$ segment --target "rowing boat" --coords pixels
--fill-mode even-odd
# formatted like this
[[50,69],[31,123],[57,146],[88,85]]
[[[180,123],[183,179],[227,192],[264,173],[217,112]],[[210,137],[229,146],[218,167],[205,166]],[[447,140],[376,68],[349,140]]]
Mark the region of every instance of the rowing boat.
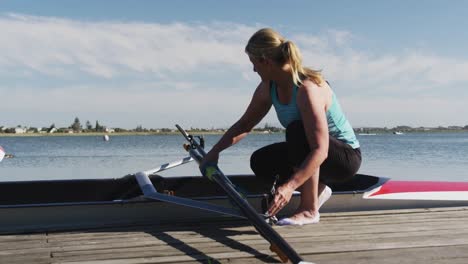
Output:
[[[156,192],[169,200],[180,197],[189,204],[165,202],[154,198],[145,189],[145,185],[137,180],[136,175],[131,174],[120,178],[108,179],[54,180],[5,182],[0,182],[0,233],[13,233],[36,232],[48,230],[63,230],[149,223],[169,223],[191,221],[206,221],[236,218],[235,209],[224,192],[218,185],[203,177],[197,176],[163,177],[157,173],[147,176]],[[436,182],[414,181],[396,181],[388,178],[359,174],[352,180],[344,184],[330,185],[334,193],[321,209],[321,212],[335,212],[413,208],[424,208],[458,206],[468,206],[468,182]],[[254,175],[230,175],[229,179],[247,194],[246,197],[250,204],[260,213],[265,211],[268,186],[259,183]],[[288,205],[280,213],[280,215],[290,215],[299,203],[300,195],[297,191]],[[198,205],[190,206],[190,200],[202,204],[215,205],[211,210],[199,210]]]

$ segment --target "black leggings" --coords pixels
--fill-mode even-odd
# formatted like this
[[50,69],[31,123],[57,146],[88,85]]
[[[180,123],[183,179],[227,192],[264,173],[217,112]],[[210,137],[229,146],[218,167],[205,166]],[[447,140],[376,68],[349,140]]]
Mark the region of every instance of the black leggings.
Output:
[[[271,186],[277,174],[279,178],[278,184],[283,184],[292,176],[294,167],[299,167],[310,152],[310,148],[305,133],[303,125],[301,121],[294,121],[286,128],[286,142],[282,142],[269,145],[257,150],[252,154],[250,162],[251,168],[259,180],[263,183]],[[359,169],[362,160],[360,149],[354,149],[349,145],[330,136],[329,139],[329,146],[327,159],[320,165],[320,183],[329,184],[345,182],[353,177]]]

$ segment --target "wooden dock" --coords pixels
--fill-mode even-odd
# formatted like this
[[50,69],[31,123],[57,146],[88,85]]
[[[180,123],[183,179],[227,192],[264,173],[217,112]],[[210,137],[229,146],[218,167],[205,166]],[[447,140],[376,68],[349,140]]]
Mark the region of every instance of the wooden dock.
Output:
[[[268,243],[245,221],[223,221],[225,222],[180,223],[169,225],[149,225],[117,227],[110,227],[62,232],[48,232],[29,234],[0,235],[0,263],[42,263],[85,264],[188,263],[280,263],[278,258],[268,250]],[[338,213],[327,213],[322,215],[320,224],[297,227],[274,227],[307,261],[317,263],[377,263],[381,264],[390,263],[468,263],[468,206],[467,207],[446,208]]]

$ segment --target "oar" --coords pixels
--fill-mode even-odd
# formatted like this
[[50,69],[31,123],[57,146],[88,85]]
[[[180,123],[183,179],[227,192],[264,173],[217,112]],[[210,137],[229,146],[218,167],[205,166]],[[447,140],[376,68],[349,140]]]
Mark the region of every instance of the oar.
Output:
[[[278,254],[278,255],[283,262],[287,262],[289,260],[293,263],[305,263],[300,255],[275,231],[256,211],[237,191],[234,185],[221,171],[217,165],[211,165],[204,169],[204,176],[218,184],[235,203],[241,211],[243,215],[247,218],[256,229],[266,240],[270,242],[270,250]],[[190,144],[184,147],[189,152],[190,156],[194,158],[196,162],[200,164],[206,154],[202,146],[196,141],[192,135],[190,135],[178,125],[175,125]]]
[[143,193],[146,198],[170,203],[189,207],[217,213],[225,215],[237,217],[241,218],[245,218],[242,214],[233,208],[229,208],[209,203],[181,197],[160,193],[156,189],[149,178],[148,175],[143,172],[139,172],[134,175]]
[[190,162],[194,160],[193,158],[189,156],[182,159],[178,161],[170,162],[159,166],[159,167],[152,169],[135,173],[134,175],[145,197],[149,199],[156,200],[189,207],[222,214],[241,218],[245,218],[242,214],[233,208],[229,208],[205,202],[195,200],[187,198],[179,197],[171,195],[159,193],[154,186],[148,176],[153,174],[179,166]]
[[[182,159],[178,161],[170,162],[159,166],[159,167],[148,170],[135,173],[130,175],[135,177],[145,197],[149,199],[157,200],[185,206],[204,210],[219,213],[225,215],[237,217],[245,219],[245,217],[239,211],[232,208],[229,208],[187,198],[180,197],[164,194],[157,192],[148,176],[166,170],[188,163],[195,160],[190,156]],[[267,217],[263,214],[260,214],[261,217]]]
[[144,171],[141,172],[144,173],[147,175],[151,175],[161,171],[167,170],[193,161],[193,158],[189,156],[190,157],[186,157],[178,161],[170,162],[159,166],[159,167],[152,169]]

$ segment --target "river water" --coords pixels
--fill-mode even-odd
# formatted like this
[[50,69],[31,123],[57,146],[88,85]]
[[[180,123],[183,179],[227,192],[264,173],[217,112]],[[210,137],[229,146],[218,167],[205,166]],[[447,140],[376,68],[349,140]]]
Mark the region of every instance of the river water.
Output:
[[[0,137],[0,144],[7,153],[14,154],[14,158],[4,159],[0,164],[0,181],[56,179],[115,178],[143,170],[151,169],[168,162],[179,160],[188,155],[181,147],[185,140],[181,135],[144,135],[125,136],[111,135],[109,141],[104,141],[102,136],[72,136]],[[376,135],[358,135],[363,156],[363,162],[360,173],[389,177],[396,179],[423,180],[468,181],[468,133],[410,133],[401,135],[386,134]],[[253,151],[265,145],[284,140],[284,134],[252,134],[239,143],[222,153],[219,165],[225,174],[247,174],[252,173],[249,167],[249,157]],[[193,162],[161,173],[162,176],[189,175],[201,175]],[[205,135],[206,146],[207,150],[219,139],[221,135]]]

